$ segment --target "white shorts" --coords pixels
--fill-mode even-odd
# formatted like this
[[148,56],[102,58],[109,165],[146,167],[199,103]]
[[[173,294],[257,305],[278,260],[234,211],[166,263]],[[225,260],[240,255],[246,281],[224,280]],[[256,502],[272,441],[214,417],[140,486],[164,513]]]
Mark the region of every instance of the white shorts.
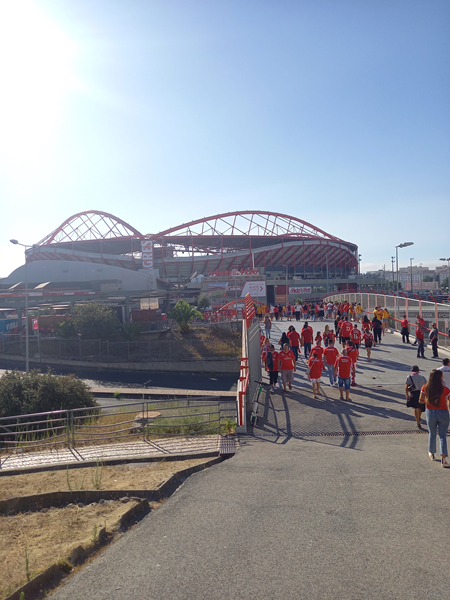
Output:
[[321,381],[320,377],[319,379],[310,379],[310,382],[313,383],[320,383]]

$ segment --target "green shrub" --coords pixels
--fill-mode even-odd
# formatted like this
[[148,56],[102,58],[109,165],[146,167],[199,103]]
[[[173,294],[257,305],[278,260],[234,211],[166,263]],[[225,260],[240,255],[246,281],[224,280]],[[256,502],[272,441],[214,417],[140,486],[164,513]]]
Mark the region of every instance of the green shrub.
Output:
[[15,370],[6,372],[0,379],[0,417],[58,410],[63,409],[71,409],[97,406],[87,384],[73,375],[60,376],[52,374],[51,369],[47,373],[41,374],[37,369],[27,373]]

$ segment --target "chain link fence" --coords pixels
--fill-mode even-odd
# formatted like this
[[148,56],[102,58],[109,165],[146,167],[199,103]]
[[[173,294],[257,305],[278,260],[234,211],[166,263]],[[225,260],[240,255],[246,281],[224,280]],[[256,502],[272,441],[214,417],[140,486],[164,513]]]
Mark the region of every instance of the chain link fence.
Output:
[[[42,337],[37,335],[29,337],[29,355],[31,360],[43,361],[47,359],[57,359],[90,362],[117,363],[178,361],[176,362],[203,360],[240,359],[241,345],[240,340],[225,342],[213,336],[206,340],[182,340],[181,342],[176,339],[136,341],[87,340],[80,336],[74,339],[66,339],[55,337]],[[25,337],[18,335],[8,335],[0,335],[0,353],[4,355],[17,356],[25,356]]]

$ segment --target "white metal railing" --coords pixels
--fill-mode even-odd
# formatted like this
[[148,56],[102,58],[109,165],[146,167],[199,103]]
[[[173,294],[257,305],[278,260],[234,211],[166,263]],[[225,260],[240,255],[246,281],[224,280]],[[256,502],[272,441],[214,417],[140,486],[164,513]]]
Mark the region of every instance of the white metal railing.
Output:
[[401,330],[400,322],[405,315],[410,323],[410,333],[413,334],[415,330],[415,322],[418,315],[421,315],[425,322],[425,327],[429,331],[433,323],[436,323],[439,333],[439,345],[450,349],[449,327],[450,319],[450,305],[431,301],[426,301],[419,299],[414,299],[399,295],[381,293],[375,293],[345,292],[347,293],[334,294],[327,296],[324,301],[359,303],[361,304],[364,312],[372,314],[375,307],[387,308],[391,315],[391,325],[397,331]]

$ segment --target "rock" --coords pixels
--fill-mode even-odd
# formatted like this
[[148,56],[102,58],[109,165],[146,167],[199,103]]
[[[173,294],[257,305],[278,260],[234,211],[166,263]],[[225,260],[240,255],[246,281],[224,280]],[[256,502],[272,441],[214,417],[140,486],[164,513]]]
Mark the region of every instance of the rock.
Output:
[[85,505],[83,503],[79,503],[77,504],[78,508],[83,508]]
[[100,499],[98,503],[101,504],[105,504],[106,502],[106,500],[104,499]]
[[120,502],[125,503],[129,501],[129,499],[126,495],[125,497],[120,498]]
[[39,512],[43,513],[47,513],[49,510],[48,508],[44,508]]

